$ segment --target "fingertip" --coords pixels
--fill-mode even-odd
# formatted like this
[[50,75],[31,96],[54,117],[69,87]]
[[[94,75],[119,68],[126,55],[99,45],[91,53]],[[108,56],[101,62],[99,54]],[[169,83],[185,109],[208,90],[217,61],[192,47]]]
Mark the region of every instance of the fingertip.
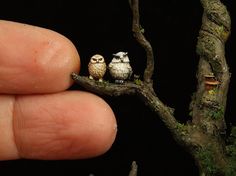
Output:
[[110,107],[100,98],[89,93],[75,91],[70,92],[47,95],[43,97],[33,96],[18,98],[18,104],[15,111],[15,122],[14,128],[16,140],[16,144],[19,150],[19,154],[22,158],[37,159],[79,159],[92,157],[100,155],[107,151],[113,143],[116,135],[116,121],[113,113]]
[[62,136],[68,136],[73,137],[68,140],[72,143],[66,151],[70,151],[58,159],[80,159],[89,158],[101,155],[108,151],[111,147],[115,139],[117,131],[117,125],[114,113],[108,104],[104,100],[97,96],[93,94],[87,92],[77,91],[71,91],[69,96],[73,96],[75,103],[68,103],[71,109],[70,116],[76,117],[71,120],[63,121],[64,124],[68,127]]
[[[117,131],[117,125],[115,117],[113,112],[109,105],[105,101],[99,97],[93,94],[85,92],[80,92],[80,97],[82,94],[86,100],[83,107],[80,112],[82,114],[86,114],[84,120],[83,125],[80,124],[81,131],[84,131],[83,138],[78,135],[77,138],[77,146],[80,147],[82,142],[84,144],[83,148],[85,149],[81,152],[75,148],[75,152],[73,152],[69,159],[80,159],[93,157],[101,155],[108,151],[111,147],[115,139]],[[83,139],[85,141],[80,140]]]
[[115,116],[111,108],[110,107],[104,100],[97,96],[93,94],[85,92],[83,92],[85,98],[87,99],[88,103],[86,107],[93,107],[91,110],[90,108],[84,111],[87,113],[91,119],[88,120],[88,128],[90,128],[89,138],[88,143],[88,147],[86,150],[86,152],[79,156],[82,158],[92,157],[100,155],[104,153],[108,150],[109,150],[113,143],[115,139],[117,131],[117,125]]
[[71,72],[79,72],[80,66],[80,58],[76,48],[70,40],[58,33],[51,30],[29,25],[13,22],[0,20],[0,39],[1,43],[0,48],[0,93],[26,94],[33,93],[45,93],[58,92],[67,89],[72,83],[70,76]]

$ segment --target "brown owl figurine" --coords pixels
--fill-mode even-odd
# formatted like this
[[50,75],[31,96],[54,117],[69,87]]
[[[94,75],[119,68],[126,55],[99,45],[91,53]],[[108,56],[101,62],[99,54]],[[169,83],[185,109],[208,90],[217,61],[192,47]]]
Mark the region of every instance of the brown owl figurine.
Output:
[[88,70],[90,75],[89,78],[92,79],[98,80],[100,82],[104,81],[103,80],[103,76],[105,75],[106,69],[106,65],[104,57],[98,54],[97,54],[93,56],[92,56],[88,65]]

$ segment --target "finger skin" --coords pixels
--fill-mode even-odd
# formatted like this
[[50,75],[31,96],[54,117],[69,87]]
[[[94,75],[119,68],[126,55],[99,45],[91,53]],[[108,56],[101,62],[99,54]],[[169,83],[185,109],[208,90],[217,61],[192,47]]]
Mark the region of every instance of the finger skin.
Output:
[[71,72],[78,72],[80,65],[79,55],[74,45],[65,37],[57,33],[47,29],[24,24],[0,20],[0,93],[15,94],[45,93],[58,92],[66,89],[71,85],[72,81],[70,77]]
[[13,113],[13,109],[15,100],[14,96],[10,95],[0,95],[0,160],[7,160],[19,158],[17,149],[15,144],[15,140],[13,130],[13,117],[12,119]]
[[[92,94],[78,91],[68,91],[54,94],[19,96],[16,97],[15,102],[9,110],[13,109],[13,113],[8,113],[13,115],[12,120],[12,124],[9,122],[5,122],[5,130],[9,130],[9,135],[0,134],[0,144],[3,145],[0,149],[0,159],[16,159],[20,158],[52,160],[57,159],[78,159],[96,156],[102,154],[108,150],[114,141],[116,133],[116,123],[114,115],[109,106],[100,98]],[[6,145],[2,142],[5,141]]]

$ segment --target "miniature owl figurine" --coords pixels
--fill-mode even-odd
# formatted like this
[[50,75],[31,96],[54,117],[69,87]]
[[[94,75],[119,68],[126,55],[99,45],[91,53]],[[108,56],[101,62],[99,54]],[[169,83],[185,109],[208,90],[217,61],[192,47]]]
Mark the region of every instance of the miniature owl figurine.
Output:
[[120,84],[124,83],[124,81],[131,77],[132,73],[132,69],[130,65],[130,62],[128,57],[128,53],[126,52],[119,52],[115,54],[112,55],[114,56],[112,60],[109,64],[109,71],[112,77],[113,78],[115,79],[115,83],[120,83]]
[[103,76],[105,75],[106,69],[106,65],[104,57],[98,54],[97,54],[93,56],[92,56],[88,65],[88,70],[90,75],[89,78],[92,79],[98,80],[100,82],[104,81],[103,80]]

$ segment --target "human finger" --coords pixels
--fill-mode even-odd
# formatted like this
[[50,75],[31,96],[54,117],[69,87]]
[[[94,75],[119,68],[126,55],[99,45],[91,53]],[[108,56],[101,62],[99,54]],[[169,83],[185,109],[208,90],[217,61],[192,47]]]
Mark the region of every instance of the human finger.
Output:
[[[0,101],[0,110],[1,114],[0,119],[0,160],[5,160],[22,158],[35,159],[45,159],[49,160],[56,159],[77,159],[86,158],[99,155],[107,151],[111,146],[115,138],[116,132],[116,121],[113,113],[111,109],[101,98],[89,93],[78,91],[67,91],[65,92],[51,94],[39,95],[17,96],[16,98],[6,95],[2,95],[0,99],[5,101]],[[5,104],[2,102],[8,102]]]
[[57,33],[50,30],[34,26],[18,23],[0,20],[0,93],[15,94],[45,93],[58,92],[66,89],[71,85],[72,81],[70,77],[71,72],[79,72],[80,62],[78,52],[72,42],[65,37]]

